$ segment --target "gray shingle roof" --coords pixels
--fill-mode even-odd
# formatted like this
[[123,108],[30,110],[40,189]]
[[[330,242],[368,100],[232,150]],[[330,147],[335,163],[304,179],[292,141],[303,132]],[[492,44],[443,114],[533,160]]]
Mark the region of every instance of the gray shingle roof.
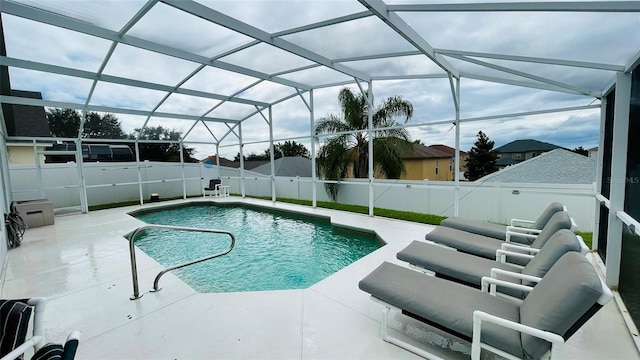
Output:
[[595,159],[586,157],[570,151],[562,149],[556,149],[515,165],[506,168],[477,180],[479,182],[528,183],[578,184],[590,184],[596,181],[597,167],[597,162]]
[[[274,161],[275,176],[280,176],[293,177],[297,176],[304,177],[312,177],[312,164],[311,160],[303,157],[282,157]],[[266,163],[252,169],[251,171],[269,175],[271,174],[270,163]]]
[[[13,104],[13,111],[14,119],[7,119],[7,130],[9,135],[18,136],[30,136],[49,137],[51,135],[45,113],[44,107],[40,106],[22,105]],[[16,90],[12,90],[12,95],[37,99],[42,99],[42,94],[39,92]]]
[[412,144],[412,148],[405,150],[401,156],[402,159],[414,159],[437,158],[449,158],[453,156],[438,149],[420,144]]
[[541,151],[548,151],[560,148],[560,147],[553,144],[535,140],[531,139],[524,139],[522,140],[517,140],[513,141],[495,149],[497,151],[501,153],[516,153],[520,152]]

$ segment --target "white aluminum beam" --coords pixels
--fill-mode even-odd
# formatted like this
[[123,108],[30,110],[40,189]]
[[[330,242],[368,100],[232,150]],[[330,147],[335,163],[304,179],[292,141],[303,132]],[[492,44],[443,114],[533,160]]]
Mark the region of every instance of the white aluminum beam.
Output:
[[[124,35],[128,31],[150,10],[156,4],[158,0],[148,0],[143,7],[139,9],[129,21],[123,26],[119,32],[120,35]],[[102,74],[105,68],[117,46],[118,42],[113,41],[111,45],[102,62],[100,67],[97,72],[98,77]],[[99,80],[94,79],[86,100],[85,105],[88,105],[93,95],[96,86]],[[80,131],[79,134],[80,137]]]
[[369,76],[365,74],[340,64],[333,64],[331,60],[321,55],[300,46],[278,37],[274,37],[270,34],[262,30],[210,8],[193,1],[187,0],[161,0],[166,4],[193,15],[253,38],[314,62],[318,63],[350,76],[356,77],[365,81],[369,81]]
[[624,72],[630,72],[636,70],[637,68],[640,64],[640,49],[631,59],[625,66]]
[[[481,75],[468,72],[462,72],[459,76],[471,79],[504,84],[522,87],[525,87],[538,89],[572,94],[579,95],[584,95],[583,93],[567,89],[544,83],[514,80],[490,76]],[[602,93],[598,93],[591,95],[596,97],[600,97]]]
[[617,217],[617,212],[624,211],[627,165],[630,105],[632,78],[630,73],[618,72],[616,82],[614,121],[612,135],[612,147],[610,180],[610,194],[609,199],[610,203],[607,234],[605,282],[609,286],[618,286],[620,274],[622,245],[623,225],[622,221]]
[[[175,87],[165,85],[115,76],[95,73],[87,71],[19,59],[0,56],[0,65],[4,65],[19,68],[56,74],[93,80],[97,80],[110,83],[166,92],[172,91]],[[254,105],[266,107],[269,103],[251,100],[230,96],[211,93],[195,90],[180,88],[175,91],[176,93],[193,96],[233,102],[250,105]]]
[[436,53],[444,55],[456,55],[483,58],[487,58],[522,62],[537,63],[563,66],[576,67],[612,71],[624,71],[625,67],[620,65],[590,62],[576,61],[556,59],[522,56],[477,52],[443,49],[434,49]]
[[[68,108],[100,112],[145,116],[149,116],[151,113],[150,111],[101,106],[92,105],[86,106],[84,104],[28,98],[24,98],[0,95],[0,103],[8,103],[20,105],[42,106],[51,107]],[[210,117],[202,118],[199,116],[180,114],[155,112],[152,116],[167,118],[187,120],[201,120],[214,122],[231,123],[237,123],[239,120]]]
[[400,57],[420,55],[423,55],[423,53],[414,49],[413,51],[394,52],[379,54],[366,55],[349,57],[341,58],[336,58],[332,60],[335,62],[348,62],[357,61],[372,60],[388,58]]
[[297,87],[307,90],[311,88],[307,85],[280,78],[274,77],[268,74],[244,67],[231,64],[217,60],[212,60],[206,57],[150,41],[128,35],[120,36],[117,32],[75,19],[32,7],[4,0],[0,0],[0,8],[2,8],[2,12],[23,18],[59,27],[101,38],[125,44],[158,53],[194,62],[200,64],[210,65],[222,69],[279,83],[283,85]]
[[372,12],[366,11],[355,13],[330,19],[293,28],[273,33],[274,34],[270,34],[275,37],[279,37],[293,34],[306,31],[317,29],[323,27],[329,26],[373,16]]
[[381,0],[357,0],[371,11],[390,27],[416,48],[433,61],[444,70],[457,78],[459,77],[459,71],[442,56],[435,53],[433,47],[425,40],[409,25],[397,14],[389,11],[389,7]]
[[389,6],[389,11],[408,12],[474,12],[478,11],[489,12],[522,12],[526,11],[545,12],[636,12],[640,11],[640,2],[636,1],[595,1],[591,2],[581,1],[576,1],[572,2],[509,2],[481,3],[465,3],[417,4],[401,4]]
[[503,72],[521,77],[562,88],[574,91],[582,95],[595,96],[599,96],[600,92],[594,92],[571,85],[539,76],[534,75],[502,66],[471,58],[457,55],[451,55],[451,56],[460,60]]

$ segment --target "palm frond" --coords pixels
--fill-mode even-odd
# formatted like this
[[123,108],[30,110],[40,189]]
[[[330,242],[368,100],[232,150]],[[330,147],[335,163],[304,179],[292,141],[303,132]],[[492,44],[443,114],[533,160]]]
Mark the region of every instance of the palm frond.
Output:
[[397,179],[405,172],[405,168],[402,156],[403,151],[411,146],[411,143],[398,138],[379,138],[374,140],[374,155],[373,159],[376,172],[384,175],[390,179]]
[[315,126],[315,135],[326,134],[341,132],[349,131],[354,130],[336,114],[330,114],[325,117],[319,119]]

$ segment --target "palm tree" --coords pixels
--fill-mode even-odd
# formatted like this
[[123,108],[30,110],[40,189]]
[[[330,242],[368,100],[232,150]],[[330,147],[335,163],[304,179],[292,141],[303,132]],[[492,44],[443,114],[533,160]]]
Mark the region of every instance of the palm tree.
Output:
[[[319,150],[317,162],[318,172],[324,175],[324,179],[337,180],[347,177],[350,170],[355,178],[368,178],[368,153],[369,135],[367,130],[369,108],[364,94],[356,95],[348,88],[343,88],[340,92],[338,97],[341,107],[342,115],[330,114],[320,119],[316,125],[315,130],[315,135],[339,133],[326,139],[326,143]],[[413,105],[399,96],[388,97],[382,104],[373,107],[373,129],[382,128],[372,131],[374,155],[373,153],[374,172],[388,178],[399,178],[404,171],[404,164],[401,157],[402,148],[410,146],[408,131],[403,128],[387,128],[401,125],[395,119],[399,117],[404,119],[405,124],[413,114]],[[327,192],[334,202],[337,197],[339,184],[325,184]]]

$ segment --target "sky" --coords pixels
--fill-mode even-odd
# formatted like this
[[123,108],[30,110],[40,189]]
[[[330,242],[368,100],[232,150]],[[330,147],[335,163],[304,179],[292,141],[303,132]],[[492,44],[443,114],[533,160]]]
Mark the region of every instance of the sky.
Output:
[[[399,14],[424,40],[437,49],[460,50],[624,65],[640,50],[640,15],[636,13],[427,13],[407,12]],[[111,45],[110,41],[3,13],[3,21],[8,57],[94,72],[98,71]],[[119,43],[103,69],[103,74],[172,86],[183,83],[180,88],[231,95],[256,82],[257,78],[207,66],[190,78],[199,64]],[[460,127],[461,150],[470,150],[479,130],[485,132],[497,147],[517,139],[536,139],[568,148],[598,146],[600,109],[584,109],[542,115],[509,117],[505,119],[465,122]],[[212,58],[253,40],[247,36],[191,15],[163,3],[158,3],[125,34],[129,36],[162,44],[203,57]],[[414,115],[407,125],[424,124],[408,128],[412,138],[427,145],[438,144],[455,145],[455,112],[448,78],[412,80],[377,80],[373,82],[374,101],[377,105],[389,96],[400,95],[414,105]],[[493,83],[462,76],[460,102],[461,119],[599,104],[599,100],[593,97]],[[329,60],[392,52],[416,50],[376,17],[372,16],[336,25],[282,36],[287,42],[304,47]],[[358,1],[220,1],[200,0],[201,4],[245,22],[268,34],[366,10]],[[163,103],[166,92],[98,81],[88,104],[162,112],[235,119],[242,118],[256,111],[254,106],[172,93]],[[18,2],[78,19],[112,31],[119,31],[146,2],[137,0],[109,1],[20,0]],[[45,99],[84,104],[92,86],[91,80],[11,67],[11,84],[14,89],[40,91]],[[215,154],[215,139],[221,140],[220,155],[231,159],[238,152],[237,137],[224,123],[207,122],[209,130],[200,122],[192,129],[194,122],[151,116],[146,126],[162,126],[188,133],[185,139],[196,151],[196,159]],[[497,67],[502,66],[587,90],[602,91],[614,80],[615,72],[609,71],[500,60],[479,59]],[[260,44],[218,59],[224,63],[272,74],[312,64],[309,60],[265,44]],[[422,54],[397,58],[341,62],[345,66],[360,72],[377,76],[444,75],[444,71]],[[299,95],[272,107],[275,140],[308,135],[311,127],[309,110]],[[262,153],[268,146],[269,128],[264,118],[257,113],[242,123],[244,153]],[[351,76],[326,68],[316,68],[278,76],[284,79],[312,85],[319,85],[352,80]],[[264,82],[240,93],[240,98],[271,102],[296,94],[295,89],[269,81]],[[314,89],[314,120],[340,112],[337,96],[342,86]],[[516,81],[526,80],[515,73],[509,74],[452,57],[446,60],[463,73],[477,77],[497,76]],[[128,134],[146,123],[147,117],[115,113]],[[309,148],[309,139],[295,139]],[[355,92],[359,91],[355,84],[346,85]],[[301,95],[309,103],[309,94],[305,92]]]

